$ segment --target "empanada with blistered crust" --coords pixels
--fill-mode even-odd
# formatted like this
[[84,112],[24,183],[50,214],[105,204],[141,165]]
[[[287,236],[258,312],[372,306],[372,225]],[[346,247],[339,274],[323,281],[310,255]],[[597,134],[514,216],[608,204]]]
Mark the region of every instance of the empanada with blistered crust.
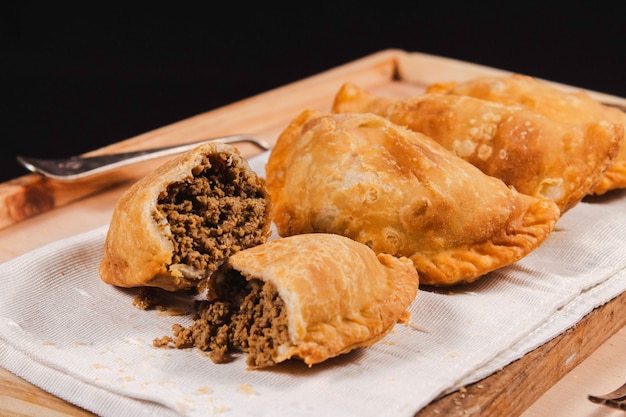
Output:
[[[521,74],[513,74],[509,76],[485,76],[458,83],[453,82],[433,84],[427,88],[426,93],[441,93],[470,96],[509,105],[521,105],[552,119],[568,123],[578,123],[599,122],[603,119],[626,127],[626,113],[617,108],[606,105],[596,100],[583,90],[575,91],[565,91],[539,79]],[[603,194],[614,189],[626,188],[626,145],[622,144],[619,153],[598,184],[593,188],[592,193],[598,195]]]
[[447,286],[463,282],[472,282],[488,272],[517,261],[540,245],[552,230],[559,216],[559,208],[551,201],[522,194],[506,186],[501,180],[487,175],[424,135],[396,125],[381,117],[370,113],[323,114],[306,110],[290,124],[279,137],[266,166],[267,185],[274,205],[273,219],[281,236],[315,232],[337,233],[366,244],[376,252],[408,257],[413,261],[423,284]]
[[233,253],[265,242],[271,234],[271,200],[263,179],[254,172],[236,148],[228,144],[206,143],[165,163],[132,185],[119,199],[114,209],[105,241],[104,255],[99,268],[101,279],[107,283],[122,287],[157,287],[172,291],[192,288],[199,285]]
[[210,352],[213,362],[223,363],[232,349],[247,353],[247,364],[252,368],[268,367],[292,358],[299,358],[310,366],[358,348],[372,345],[384,337],[397,322],[408,319],[407,308],[417,294],[419,282],[417,273],[410,260],[385,254],[376,254],[367,246],[340,235],[319,233],[298,235],[275,240],[234,254],[209,281],[209,297],[199,305],[196,321],[189,328],[175,327],[175,337],[156,342],[173,343],[179,347],[194,346]]
[[593,190],[617,156],[624,137],[624,126],[606,121],[574,124],[554,120],[521,106],[512,106],[468,96],[429,93],[402,99],[378,98],[354,85],[346,83],[336,96],[333,108],[333,112],[375,112],[393,122],[428,136],[487,174],[499,178],[522,193],[555,201],[563,213],[572,208]]

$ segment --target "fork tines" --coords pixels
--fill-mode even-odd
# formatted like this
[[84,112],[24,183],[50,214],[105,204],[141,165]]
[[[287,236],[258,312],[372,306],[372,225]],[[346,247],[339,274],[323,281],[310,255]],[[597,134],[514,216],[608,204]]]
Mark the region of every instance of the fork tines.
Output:
[[626,383],[624,385],[612,392],[608,394],[599,396],[592,395],[588,395],[588,399],[593,402],[617,409],[626,410]]

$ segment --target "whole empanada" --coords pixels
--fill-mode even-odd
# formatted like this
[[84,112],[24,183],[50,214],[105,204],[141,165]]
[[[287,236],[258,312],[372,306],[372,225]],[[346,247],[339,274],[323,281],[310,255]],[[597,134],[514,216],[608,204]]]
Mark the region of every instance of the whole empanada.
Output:
[[393,99],[376,97],[354,85],[346,84],[337,94],[333,107],[333,112],[375,112],[393,122],[428,136],[487,174],[499,178],[522,193],[555,201],[563,213],[574,206],[594,189],[619,152],[624,136],[624,126],[606,121],[574,124],[557,121],[521,106],[509,106],[475,97],[432,93],[419,95],[404,99]]
[[408,257],[413,261],[423,284],[447,286],[463,282],[472,282],[488,272],[519,260],[538,246],[552,230],[559,216],[559,209],[552,201],[521,194],[505,185],[501,180],[487,175],[424,135],[394,124],[379,116],[369,113],[324,114],[306,110],[291,123],[279,137],[266,166],[267,185],[274,205],[273,219],[281,236],[315,232],[337,233],[366,244],[376,252]]
[[107,283],[122,287],[158,287],[171,291],[192,288],[200,284],[234,252],[266,242],[271,233],[271,200],[263,179],[252,170],[236,148],[228,144],[206,143],[165,163],[132,185],[118,201],[114,209],[105,241],[104,256],[99,268],[101,279]]
[[[578,123],[599,122],[603,119],[626,127],[626,113],[616,108],[601,103],[593,98],[586,91],[564,91],[544,81],[528,76],[520,74],[513,74],[509,76],[489,76],[479,77],[460,83],[451,82],[434,84],[428,87],[427,93],[443,93],[470,96],[510,105],[520,105],[535,111],[552,119],[568,123]],[[603,194],[613,189],[626,188],[626,145],[622,144],[619,153],[600,181],[592,190],[593,194]]]
[[408,318],[407,308],[418,292],[418,275],[410,260],[385,254],[376,254],[366,246],[343,236],[319,233],[299,235],[275,240],[234,254],[209,281],[210,296],[199,304],[196,321],[188,328],[174,326],[174,338],[166,337],[154,343],[159,345],[172,343],[178,347],[195,347],[209,352],[215,363],[224,362],[232,349],[247,353],[247,364],[252,368],[268,367],[292,358],[299,358],[310,366],[360,347],[372,345],[384,337],[398,321]]

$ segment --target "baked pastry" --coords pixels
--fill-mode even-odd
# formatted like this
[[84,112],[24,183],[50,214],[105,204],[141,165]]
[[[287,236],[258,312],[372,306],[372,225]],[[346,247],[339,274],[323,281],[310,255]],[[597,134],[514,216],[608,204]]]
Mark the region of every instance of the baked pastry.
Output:
[[342,234],[370,247],[376,252],[408,257],[414,262],[422,284],[445,286],[474,281],[490,271],[517,261],[540,245],[553,229],[560,213],[554,202],[522,194],[506,186],[501,180],[487,175],[424,135],[394,124],[372,113],[323,114],[315,111],[304,111],[280,135],[266,165],[267,184],[274,206],[273,219],[280,236],[317,232]]
[[[451,82],[433,84],[427,88],[426,93],[441,93],[470,96],[509,105],[521,105],[552,119],[568,123],[578,123],[599,122],[603,119],[626,127],[626,113],[617,108],[606,105],[594,99],[586,91],[565,91],[536,78],[520,74],[513,74],[509,76],[489,76],[479,77],[460,83]],[[593,188],[592,193],[598,195],[614,189],[626,188],[626,145],[622,145],[619,153],[598,184]]]
[[432,93],[419,95],[404,99],[380,99],[354,85],[347,84],[337,93],[333,107],[333,112],[364,112],[373,111],[394,123],[425,134],[490,176],[499,178],[522,193],[555,201],[563,213],[572,208],[593,190],[617,156],[624,137],[624,126],[606,121],[574,124],[557,121],[521,106],[510,106],[474,97]]
[[236,148],[227,144],[209,142],[168,161],[131,186],[119,199],[114,209],[105,242],[103,259],[99,268],[101,279],[107,283],[122,287],[157,287],[171,291],[193,288],[200,284],[234,252],[266,242],[271,233],[271,200],[263,179],[257,176]]
[[246,352],[248,367],[261,368],[275,365],[291,358],[299,358],[310,366],[355,349],[372,345],[385,336],[397,322],[408,318],[407,308],[418,292],[418,275],[410,260],[385,254],[376,254],[368,247],[343,236],[328,234],[304,234],[276,240],[233,254],[209,281],[209,296],[198,304],[196,321],[188,328],[174,325],[174,337],[165,337],[155,341],[156,346],[173,345],[179,348],[195,347],[210,352],[211,359],[217,363],[225,362],[233,350]]

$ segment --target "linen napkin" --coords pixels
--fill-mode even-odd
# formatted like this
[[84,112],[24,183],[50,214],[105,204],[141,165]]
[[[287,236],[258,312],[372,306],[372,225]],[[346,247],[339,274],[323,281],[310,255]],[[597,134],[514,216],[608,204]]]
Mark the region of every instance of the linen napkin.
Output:
[[[265,370],[247,371],[243,354],[226,364],[215,364],[200,351],[154,348],[151,340],[170,334],[172,324],[190,325],[191,317],[171,315],[166,311],[143,311],[131,305],[137,291],[116,288],[101,282],[98,273],[107,226],[46,245],[0,265],[0,366],[59,397],[102,416],[320,416],[411,416],[438,396],[484,378],[571,327],[586,314],[626,290],[626,193],[620,192],[579,204],[560,219],[555,230],[539,248],[518,262],[489,274],[476,283],[438,291],[421,289],[410,307],[412,322],[398,325],[381,342],[311,367],[295,360]],[[267,153],[249,161],[252,167],[263,176]],[[191,301],[179,297],[173,300],[177,308],[190,309]]]

